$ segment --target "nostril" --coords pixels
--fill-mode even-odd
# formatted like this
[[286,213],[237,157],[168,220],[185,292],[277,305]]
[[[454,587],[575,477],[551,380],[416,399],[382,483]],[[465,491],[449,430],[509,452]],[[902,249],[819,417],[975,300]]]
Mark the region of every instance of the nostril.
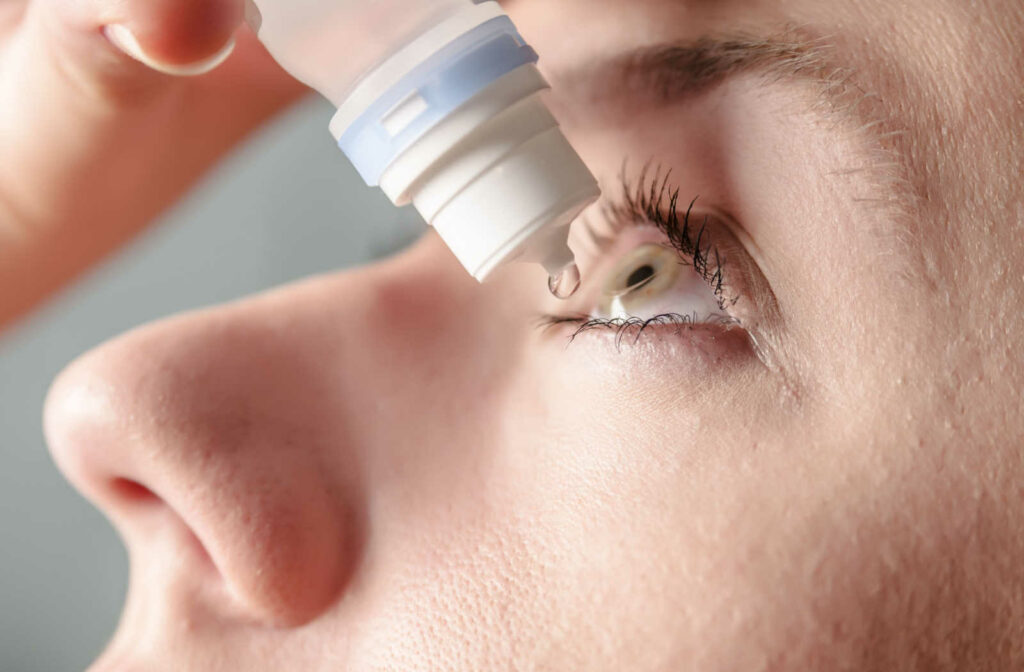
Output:
[[132,504],[150,504],[161,503],[161,499],[147,487],[136,481],[126,478],[118,477],[111,480],[110,488],[114,495],[123,501]]
[[[136,531],[151,539],[153,534],[171,534],[171,538],[177,539],[178,549],[188,549],[194,552],[195,556],[204,566],[215,567],[208,550],[192,528],[185,521],[181,516],[158,495],[140,482],[127,477],[114,477],[107,480],[106,491],[117,503],[112,509],[113,519],[123,520],[132,519],[131,527]],[[118,512],[126,513],[127,517],[120,516]]]

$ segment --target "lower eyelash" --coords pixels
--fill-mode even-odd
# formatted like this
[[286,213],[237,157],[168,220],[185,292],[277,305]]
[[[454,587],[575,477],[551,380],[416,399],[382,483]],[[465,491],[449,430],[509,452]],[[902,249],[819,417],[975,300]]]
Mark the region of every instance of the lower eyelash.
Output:
[[614,330],[616,347],[620,349],[627,336],[632,336],[634,346],[648,329],[657,327],[676,326],[676,336],[685,329],[712,324],[731,326],[738,326],[738,322],[732,318],[724,316],[710,316],[702,321],[696,313],[686,315],[675,313],[666,313],[647,318],[634,317],[607,319],[590,317],[585,315],[571,316],[544,316],[541,320],[541,326],[546,329],[555,328],[566,325],[575,325],[577,329],[569,336],[568,344],[572,344],[577,337],[585,333],[601,329]]

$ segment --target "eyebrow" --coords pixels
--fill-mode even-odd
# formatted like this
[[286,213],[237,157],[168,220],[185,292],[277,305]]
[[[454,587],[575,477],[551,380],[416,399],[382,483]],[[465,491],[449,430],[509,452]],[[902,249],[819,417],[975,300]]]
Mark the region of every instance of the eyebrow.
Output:
[[[605,98],[620,97],[625,93],[652,97],[656,104],[671,105],[702,94],[739,75],[756,74],[769,83],[785,82],[810,86],[818,94],[811,104],[812,109],[846,124],[879,149],[897,132],[886,133],[884,129],[892,126],[889,114],[880,104],[881,98],[856,81],[854,67],[842,63],[832,42],[824,37],[814,37],[807,31],[792,26],[768,37],[735,34],[718,37],[701,37],[688,42],[666,43],[638,49],[588,67],[595,69],[587,75],[585,70],[580,73],[591,95]],[[895,162],[903,157],[887,152],[887,167],[895,167]]]
[[558,79],[572,87],[582,86],[590,98],[599,99],[621,97],[624,92],[653,96],[657,103],[670,104],[701,94],[735,76],[748,73],[761,75],[770,81],[789,80],[819,86],[824,97],[838,109],[849,110],[857,95],[866,96],[849,83],[854,69],[837,64],[834,46],[825,38],[808,36],[796,28],[788,28],[775,35],[764,37],[738,33],[719,36],[704,36],[691,41],[670,42],[641,48],[558,75]]

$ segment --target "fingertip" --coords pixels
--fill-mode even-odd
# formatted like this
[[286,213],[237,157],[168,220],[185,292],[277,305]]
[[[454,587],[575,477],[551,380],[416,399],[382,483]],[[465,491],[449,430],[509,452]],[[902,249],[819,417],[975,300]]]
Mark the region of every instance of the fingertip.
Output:
[[208,73],[213,70],[228,58],[234,50],[236,43],[234,37],[229,37],[228,42],[211,55],[192,62],[176,63],[163,61],[154,56],[141,46],[138,39],[128,27],[122,24],[109,24],[103,28],[103,33],[112,44],[128,55],[155,70],[172,76],[196,76]]
[[215,68],[231,54],[235,45],[234,34],[242,22],[244,11],[241,0],[143,0],[128,4],[123,19],[105,24],[103,31],[109,41],[130,56],[154,69],[167,74],[183,76],[204,74]]

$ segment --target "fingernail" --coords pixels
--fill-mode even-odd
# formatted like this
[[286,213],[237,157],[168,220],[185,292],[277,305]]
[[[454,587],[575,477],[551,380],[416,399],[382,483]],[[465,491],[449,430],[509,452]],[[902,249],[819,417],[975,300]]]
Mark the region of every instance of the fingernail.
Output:
[[205,74],[213,70],[227,59],[235,48],[235,40],[233,36],[222,49],[208,58],[190,64],[168,64],[153,58],[144,51],[133,33],[125,26],[121,24],[111,24],[104,27],[103,31],[108,40],[128,55],[155,70],[169,75],[180,76],[196,76]]

